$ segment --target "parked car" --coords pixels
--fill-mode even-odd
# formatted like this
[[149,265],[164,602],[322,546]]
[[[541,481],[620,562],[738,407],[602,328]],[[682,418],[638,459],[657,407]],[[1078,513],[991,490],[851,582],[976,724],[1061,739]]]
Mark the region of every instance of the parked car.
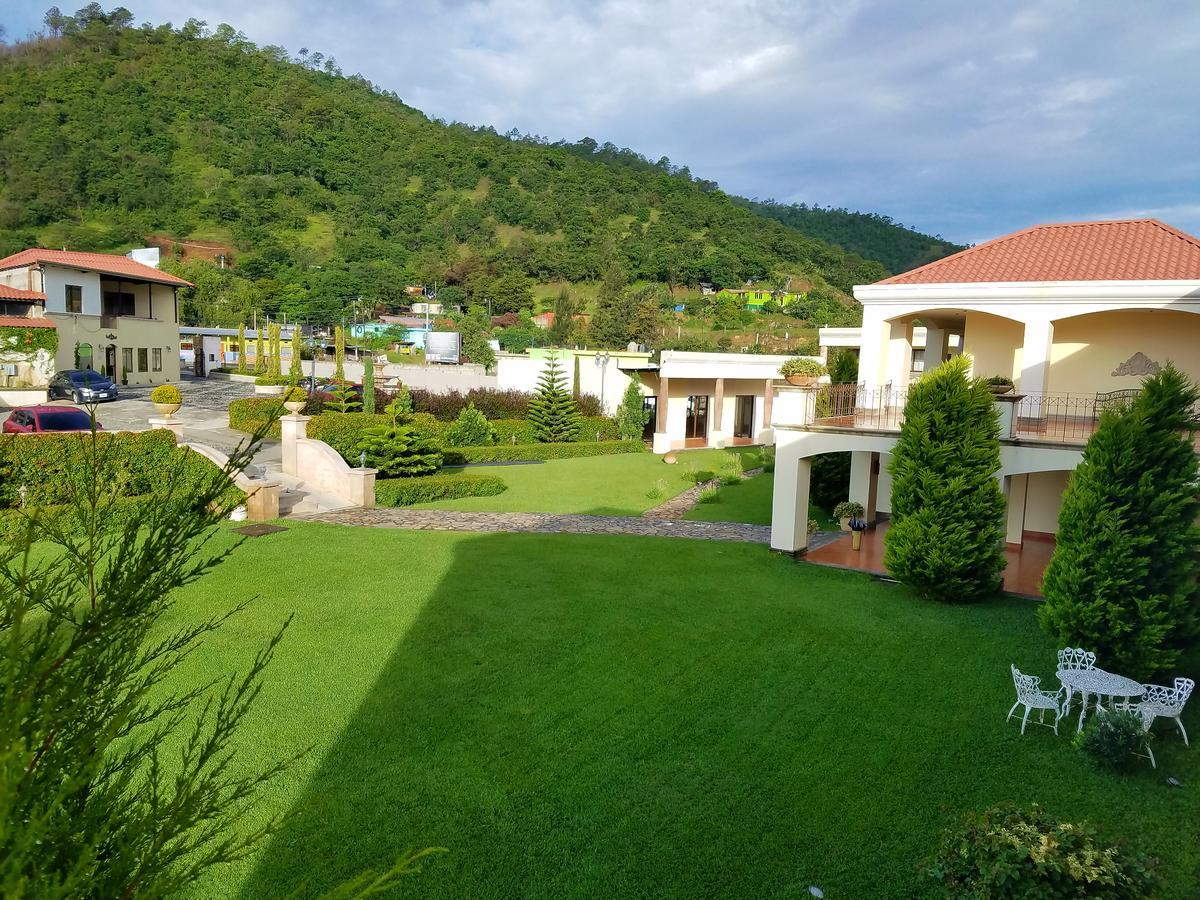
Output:
[[[43,433],[91,431],[92,418],[86,411],[73,407],[39,405],[15,408],[3,424],[3,433]],[[103,430],[102,426],[97,422],[96,430]]]
[[78,370],[74,369],[59,372],[51,380],[48,386],[48,399],[67,399],[78,403],[97,402],[118,399],[118,389],[115,383],[109,378],[91,369]]

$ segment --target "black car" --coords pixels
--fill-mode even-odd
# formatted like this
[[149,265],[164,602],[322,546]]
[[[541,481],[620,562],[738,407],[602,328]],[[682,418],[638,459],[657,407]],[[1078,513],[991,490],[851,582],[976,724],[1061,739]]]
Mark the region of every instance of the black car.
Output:
[[118,399],[118,388],[111,379],[91,369],[77,370],[73,369],[59,372],[51,380],[48,386],[48,399],[67,399],[79,403],[92,403]]

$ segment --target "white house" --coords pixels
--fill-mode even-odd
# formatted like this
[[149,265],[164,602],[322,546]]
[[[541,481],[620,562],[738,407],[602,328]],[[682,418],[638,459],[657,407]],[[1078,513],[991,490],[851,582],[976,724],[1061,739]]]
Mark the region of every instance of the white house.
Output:
[[850,498],[863,503],[870,521],[885,521],[891,508],[888,468],[910,382],[921,374],[913,369],[914,329],[925,327],[925,356],[943,359],[958,346],[971,357],[975,376],[1005,376],[1015,381],[1015,392],[1002,400],[1001,478],[1008,500],[1007,539],[1012,549],[1031,539],[1053,540],[1064,487],[1104,405],[1135,394],[1143,378],[1169,361],[1197,380],[1200,373],[1200,240],[1154,219],[1036,226],[980,245],[922,267],[854,290],[863,308],[859,382],[818,400],[812,391],[778,389],[773,424],[777,449],[771,547],[788,553],[806,550],[810,460],[821,453],[851,452]]

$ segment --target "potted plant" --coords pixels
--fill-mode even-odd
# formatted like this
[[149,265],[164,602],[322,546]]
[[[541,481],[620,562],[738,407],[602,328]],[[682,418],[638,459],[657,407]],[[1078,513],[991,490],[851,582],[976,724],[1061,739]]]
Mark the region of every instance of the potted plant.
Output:
[[798,386],[810,386],[816,383],[819,378],[826,373],[825,367],[815,360],[801,357],[794,357],[786,361],[780,368],[780,373],[790,384]]
[[154,388],[150,393],[150,399],[161,416],[168,419],[182,406],[182,397],[178,388],[170,384],[163,384]]
[[128,385],[128,379],[129,369],[123,365],[121,369],[121,385]]
[[852,538],[851,547],[853,551],[861,551],[862,537],[863,533],[867,530],[868,525],[865,520],[858,518],[852,518],[849,523],[849,527],[852,533]]
[[1001,395],[1009,393],[1013,389],[1014,383],[1012,379],[1006,376],[1000,375],[994,375],[985,380],[990,391],[996,395]]
[[297,415],[302,412],[307,402],[308,396],[306,392],[301,388],[297,386],[293,386],[286,390],[284,394],[283,406],[293,415]]
[[856,519],[861,517],[865,514],[865,510],[862,504],[855,501],[843,501],[836,505],[833,511],[833,516],[839,520],[842,531],[847,532],[851,531],[850,523],[852,519]]

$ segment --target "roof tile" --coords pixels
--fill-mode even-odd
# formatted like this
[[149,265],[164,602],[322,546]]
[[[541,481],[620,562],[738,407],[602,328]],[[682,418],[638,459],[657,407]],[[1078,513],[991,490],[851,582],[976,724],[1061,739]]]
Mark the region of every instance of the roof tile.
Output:
[[45,294],[40,292],[31,291],[0,284],[0,299],[15,300],[21,300],[31,302],[45,302],[47,298]]
[[190,282],[161,270],[140,263],[121,255],[31,248],[17,253],[0,260],[0,270],[41,263],[47,263],[100,272],[104,274],[121,276],[175,286],[191,286]]

